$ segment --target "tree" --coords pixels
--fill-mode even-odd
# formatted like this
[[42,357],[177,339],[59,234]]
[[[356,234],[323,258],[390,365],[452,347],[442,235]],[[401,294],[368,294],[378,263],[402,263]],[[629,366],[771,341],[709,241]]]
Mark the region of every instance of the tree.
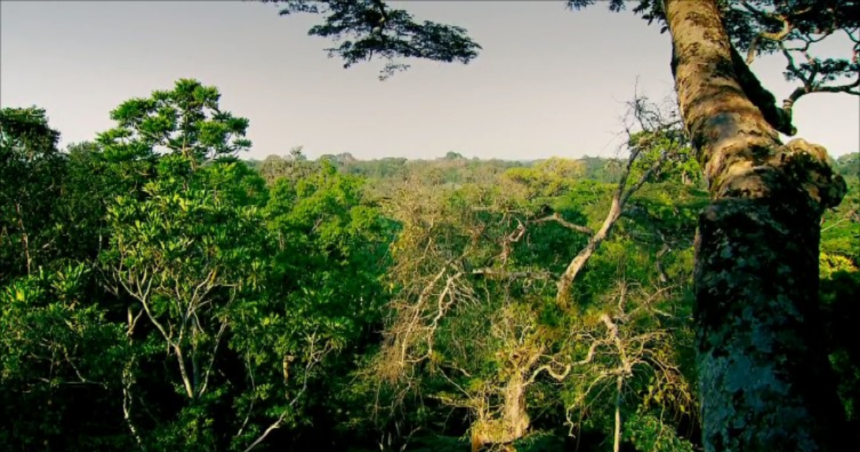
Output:
[[408,69],[409,65],[396,62],[395,58],[420,58],[443,62],[459,61],[467,63],[476,57],[480,46],[467,37],[464,28],[443,25],[428,21],[416,23],[407,11],[389,8],[383,0],[370,0],[350,1],[338,0],[317,2],[304,0],[263,0],[263,3],[281,3],[280,15],[300,13],[325,14],[325,22],[310,29],[309,34],[314,36],[329,37],[339,41],[346,35],[356,40],[343,40],[339,47],[326,49],[330,56],[338,56],[343,59],[345,69],[360,61],[370,59],[375,55],[389,60],[379,77],[383,80],[400,71]]
[[[695,322],[698,335],[699,388],[702,399],[705,450],[837,450],[845,423],[824,349],[817,339],[823,333],[818,303],[818,272],[819,220],[825,209],[838,205],[845,192],[845,183],[829,166],[825,149],[798,139],[782,144],[778,132],[792,135],[791,108],[798,95],[779,108],[773,95],[762,87],[734,46],[748,49],[749,56],[779,48],[789,57],[789,73],[804,82],[800,94],[822,91],[856,93],[859,80],[838,86],[825,84],[850,75],[860,75],[857,44],[851,62],[810,58],[806,64],[795,65],[785,43],[789,38],[805,42],[798,52],[804,53],[821,36],[844,30],[856,44],[857,3],[853,1],[815,1],[641,0],[634,11],[662,23],[673,39],[672,66],[682,119],[710,188],[711,203],[700,216],[697,245]],[[344,57],[347,66],[377,54],[387,59],[423,57],[444,61],[471,61],[479,48],[460,28],[414,23],[404,11],[390,9],[380,0],[354,2],[285,0],[282,13],[309,12],[325,14],[324,24],[313,28],[311,34],[340,38],[348,33],[352,38],[330,53]],[[571,9],[591,5],[594,0],[569,0]],[[623,0],[611,0],[610,9],[618,11],[624,8]]]
[[[0,270],[0,366],[1,420],[0,448],[36,450],[90,450],[95,446],[124,448],[128,443],[113,422],[98,421],[105,413],[118,408],[115,361],[123,355],[122,330],[109,321],[109,311],[99,304],[89,260],[95,256],[97,247],[91,240],[93,232],[84,230],[93,218],[91,210],[78,203],[75,195],[83,185],[78,181],[75,158],[61,153],[56,147],[60,133],[50,127],[43,108],[0,109]],[[94,429],[89,426],[99,422],[102,429]],[[100,201],[90,197],[89,203]]]
[[[299,412],[295,403],[285,409],[278,392],[265,388],[268,381],[277,381],[278,377],[262,367],[254,374],[261,383],[255,409],[263,412],[273,405],[286,415],[269,425],[273,429],[282,425],[311,424],[322,431],[336,427],[344,412],[330,399],[350,384],[348,380],[356,359],[372,341],[381,320],[383,304],[387,298],[380,280],[388,264],[387,249],[392,228],[377,209],[365,202],[361,178],[338,173],[335,167],[325,160],[317,166],[306,165],[307,174],[275,179],[264,213],[266,228],[272,236],[271,265],[267,281],[267,299],[256,303],[246,313],[248,320],[238,342],[244,343],[254,360],[283,360],[284,380],[289,365],[290,385],[303,380],[305,412]],[[335,352],[344,352],[342,358]]]
[[302,147],[298,146],[293,148],[289,151],[289,155],[285,158],[277,155],[269,155],[261,164],[259,170],[266,181],[269,185],[273,185],[278,178],[286,178],[294,183],[298,180],[309,175],[314,170],[315,166],[314,162],[310,162],[302,152]]
[[[98,257],[105,284],[121,306],[125,340],[129,353],[115,364],[119,367],[123,418],[129,432],[141,449],[186,447],[207,450],[224,448],[242,423],[239,400],[256,389],[240,382],[231,386],[227,380],[235,361],[244,362],[250,353],[234,341],[233,330],[243,330],[244,310],[262,295],[265,278],[268,238],[260,211],[267,198],[263,179],[235,159],[234,154],[251,145],[244,137],[249,122],[218,109],[219,91],[194,80],[179,80],[172,91],[155,91],[150,98],[127,100],[111,113],[118,126],[99,135],[92,164],[106,174],[105,181],[112,184],[105,192],[107,246]],[[149,410],[153,393],[172,401],[156,415]],[[146,370],[156,363],[166,370],[163,374]],[[221,404],[236,405],[234,411],[220,409]]]
[[182,154],[160,158],[155,179],[145,185],[146,198],[142,201],[128,196],[120,197],[108,208],[107,219],[111,236],[109,247],[99,256],[113,291],[120,299],[129,298],[126,334],[134,352],[124,364],[123,389],[125,418],[132,433],[142,443],[144,437],[137,424],[141,416],[133,402],[141,397],[136,380],[145,364],[162,361],[158,356],[166,349],[169,357],[163,361],[169,370],[165,376],[184,400],[176,421],[162,426],[156,437],[161,444],[193,444],[205,448],[214,448],[220,434],[212,431],[209,407],[225,395],[218,378],[231,329],[235,327],[240,307],[258,297],[263,278],[265,236],[257,225],[262,221],[258,209],[217,184],[220,174],[231,171],[227,163],[219,162],[196,171],[190,171],[192,164]]
[[845,154],[837,158],[837,166],[840,174],[847,179],[860,179],[860,153],[856,152]]
[[[682,315],[678,315],[680,301],[670,285],[661,286],[653,293],[647,293],[639,282],[631,283],[619,279],[616,288],[604,296],[608,299],[591,312],[587,313],[576,329],[573,350],[583,358],[575,364],[565,392],[569,423],[572,411],[590,409],[597,419],[611,417],[613,425],[613,451],[619,452],[622,441],[633,441],[639,450],[693,450],[689,442],[681,440],[671,427],[655,434],[622,435],[622,431],[640,428],[642,423],[651,417],[649,404],[656,400],[662,410],[673,410],[683,414],[691,413],[695,407],[695,401],[688,381],[684,376],[677,359],[683,352],[686,333]],[[643,403],[633,403],[633,411],[625,399],[635,398],[645,394]]]
[[[686,393],[682,409],[691,410],[690,393],[674,362],[676,349],[683,349],[665,326],[673,321],[679,323],[687,317],[665,313],[678,307],[656,307],[681,301],[673,289],[676,277],[665,277],[655,295],[641,297],[639,308],[617,311],[615,299],[604,301],[608,281],[625,276],[645,282],[657,274],[666,274],[653,250],[661,245],[646,241],[643,260],[635,244],[603,234],[600,240],[609,243],[608,259],[595,252],[594,231],[575,222],[592,223],[606,223],[607,210],[621,211],[617,201],[618,188],[575,179],[580,169],[576,162],[557,159],[535,168],[511,170],[497,178],[455,187],[426,186],[411,180],[401,184],[385,205],[402,227],[391,247],[394,264],[387,275],[394,291],[383,345],[365,376],[386,382],[387,393],[395,407],[420,409],[420,393],[428,394],[431,402],[466,411],[472,420],[469,429],[474,451],[487,446],[509,450],[534,434],[533,421],[548,423],[538,415],[559,409],[570,412],[585,405],[582,400],[588,398],[590,425],[598,430],[613,423],[599,419],[607,380],[623,385],[614,401],[617,413],[637,412],[649,368],[661,397]],[[583,248],[591,246],[588,256],[578,259],[582,269],[590,258],[589,270],[579,274],[587,279],[577,286],[577,305],[565,306],[557,303],[558,285],[554,279],[565,280],[573,242]],[[655,222],[643,214],[635,217],[610,213],[608,222],[624,230],[640,220]],[[652,441],[669,441],[675,429],[666,428],[667,437],[651,435]],[[648,180],[651,171],[637,169],[639,180]],[[621,192],[629,199],[635,191],[621,185]],[[622,422],[614,422],[619,445]],[[634,420],[623,425],[644,427],[643,421]],[[643,407],[640,418],[654,420]],[[688,228],[688,247],[692,246],[692,230]],[[404,420],[421,426],[421,418]],[[597,197],[597,207],[587,205]],[[663,225],[666,236],[672,228]],[[620,263],[638,257],[627,265]]]
[[[610,201],[590,210],[600,227],[597,231],[576,222],[586,222],[581,211],[587,204],[586,199],[572,195],[599,191],[593,184],[578,179],[584,168],[580,162],[553,158],[529,168],[513,168],[498,176],[454,187],[430,175],[429,187],[414,180],[405,181],[388,201],[389,212],[403,227],[391,248],[395,264],[388,274],[395,291],[385,341],[370,373],[402,387],[435,389],[441,404],[467,410],[474,419],[470,428],[473,450],[490,445],[513,451],[513,443],[529,436],[531,402],[551,398],[538,377],[548,374],[555,383],[564,383],[572,369],[597,367],[594,350],[607,348],[624,357],[613,369],[577,371],[593,381],[586,393],[609,376],[617,380],[616,418],[620,417],[622,387],[639,364],[667,370],[667,358],[655,358],[654,341],[669,345],[667,333],[637,326],[633,340],[621,339],[616,325],[628,316],[623,312],[613,319],[602,304],[593,318],[601,318],[616,338],[597,339],[591,334],[581,334],[584,312],[589,310],[588,298],[598,298],[605,281],[617,277],[605,271],[577,292],[582,296],[574,307],[568,302],[575,281],[625,213],[635,221],[648,215],[631,216],[627,204],[643,185],[659,176],[658,169],[672,169],[669,164],[680,149],[689,149],[676,123],[660,124],[656,121],[629,137],[629,158],[618,183],[599,192],[615,192]],[[589,340],[593,346],[581,361],[571,362],[577,345]],[[648,267],[667,278],[661,266],[662,250]],[[639,101],[633,115],[641,117],[653,107]],[[395,391],[395,402],[402,404],[408,390]],[[620,419],[615,422],[616,447],[620,444]],[[570,246],[582,242],[580,250]],[[629,333],[626,324],[620,334]]]
[[818,301],[818,264],[819,220],[824,210],[839,204],[845,190],[844,182],[829,168],[825,149],[796,139],[784,145],[778,139],[777,130],[786,130],[786,123],[764,115],[773,106],[761,103],[760,89],[744,73],[722,24],[720,11],[714,2],[666,2],[666,14],[674,45],[673,65],[680,108],[708,180],[712,202],[700,216],[696,271],[696,322],[699,344],[699,383],[706,450],[792,448],[796,450],[837,450],[845,421],[820,337],[822,330]]
[[174,153],[184,155],[194,167],[218,157],[233,155],[250,147],[252,143],[245,138],[249,121],[220,110],[218,104],[220,97],[217,88],[203,86],[199,81],[191,79],[179,79],[171,91],[155,90],[149,98],[136,98],[124,102],[111,113],[111,119],[117,122],[117,127],[100,134],[98,140],[108,157],[116,161],[137,161],[149,159],[159,153]]
[[373,343],[386,294],[379,279],[387,265],[386,250],[394,227],[366,199],[361,177],[340,174],[329,162],[308,162],[297,148],[291,153],[290,172],[267,187],[264,179],[232,155],[244,148],[247,121],[219,110],[217,89],[182,79],[173,91],[156,91],[152,97],[125,102],[111,114],[118,124],[92,142],[71,145],[65,154],[55,149],[59,133],[49,127],[44,110],[33,108],[0,110],[0,173],[4,181],[18,179],[22,184],[0,184],[0,428],[0,448],[12,450],[252,450],[297,442],[311,422],[319,432],[334,423],[328,420],[340,407],[328,397],[346,389],[354,358]]
[[58,224],[55,211],[63,180],[64,159],[56,147],[60,134],[49,126],[44,109],[34,108],[3,108],[0,112],[0,179],[4,182],[0,188],[0,245],[10,245],[0,247],[0,282],[12,277],[32,274],[49,261],[58,238],[63,234],[62,225]]
[[[118,429],[118,423],[104,420],[119,408],[115,398],[119,391],[117,362],[125,356],[122,326],[109,321],[107,312],[91,300],[85,289],[90,288],[87,263],[75,263],[54,272],[43,271],[16,279],[0,289],[0,399],[0,447],[9,450],[91,450],[98,445],[106,449],[111,446],[121,450],[130,445]],[[102,428],[91,428],[95,423]]]
[[[438,404],[467,411],[472,420],[470,428],[473,451],[488,444],[513,451],[511,443],[526,437],[530,425],[527,397],[540,366],[554,370],[547,362],[557,353],[549,342],[555,328],[540,320],[558,310],[548,292],[553,292],[550,269],[556,270],[563,265],[565,246],[543,247],[547,240],[529,242],[524,225],[528,223],[527,201],[489,181],[455,188],[422,185],[410,181],[400,184],[387,208],[402,227],[392,246],[393,265],[387,277],[393,292],[383,346],[367,372],[370,377],[393,387],[391,398],[395,405],[402,405],[417,393],[427,391]],[[578,233],[553,223],[533,225],[537,233],[560,238],[552,243],[560,244]],[[525,243],[541,243],[532,248]]]

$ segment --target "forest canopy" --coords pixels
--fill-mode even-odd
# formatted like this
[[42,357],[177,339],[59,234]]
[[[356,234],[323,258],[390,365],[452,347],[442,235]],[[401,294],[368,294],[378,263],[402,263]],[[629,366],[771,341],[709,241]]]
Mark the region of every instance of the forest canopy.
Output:
[[[693,243],[697,213],[709,199],[684,134],[659,128],[637,130],[619,158],[552,159],[528,162],[468,159],[453,150],[437,160],[386,159],[363,161],[345,153],[308,160],[300,148],[259,161],[240,158],[252,144],[244,138],[250,121],[219,109],[219,90],[185,78],[170,89],[122,103],[110,114],[117,125],[88,141],[57,149],[59,134],[39,107],[2,109],[2,180],[2,207],[0,293],[0,380],[3,412],[0,444],[6,450],[303,450],[323,444],[329,450],[459,450],[500,444],[532,452],[578,446],[599,451],[619,445],[634,450],[696,450],[701,447],[691,317]],[[821,291],[829,326],[828,348],[846,413],[857,422],[859,360],[851,336],[859,281],[857,152],[833,162],[849,182],[849,196],[822,222]],[[639,98],[631,115],[657,106]],[[557,296],[567,274],[570,300]],[[584,262],[570,277],[571,260]]]
[[[7,450],[177,450],[510,451],[590,450],[673,451],[774,450],[829,451],[860,442],[860,354],[851,331],[860,319],[860,172],[857,151],[833,158],[824,147],[799,138],[792,116],[797,101],[812,94],[860,95],[857,2],[829,0],[640,0],[603,2],[615,13],[628,7],[671,37],[675,98],[661,105],[640,94],[625,104],[624,141],[615,157],[554,158],[523,162],[471,159],[452,149],[436,160],[383,159],[363,161],[346,152],[309,159],[300,146],[261,161],[245,159],[251,120],[223,110],[219,88],[189,78],[121,103],[109,113],[113,126],[85,141],[59,148],[61,134],[40,106],[0,108],[0,448]],[[308,33],[335,42],[327,51],[347,67],[377,57],[386,61],[381,80],[408,68],[408,60],[471,63],[483,49],[462,27],[415,19],[409,12],[378,0],[267,0],[286,16],[305,12],[320,19]],[[796,87],[779,102],[750,69],[760,54],[783,54],[786,79]],[[844,58],[818,57],[819,42],[844,33],[853,44]],[[569,0],[569,10],[591,7],[594,0]]]

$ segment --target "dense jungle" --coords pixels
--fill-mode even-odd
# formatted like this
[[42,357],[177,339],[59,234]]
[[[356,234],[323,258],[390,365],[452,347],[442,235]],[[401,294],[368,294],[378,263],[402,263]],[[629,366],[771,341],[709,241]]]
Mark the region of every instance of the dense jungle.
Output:
[[[860,315],[860,156],[854,149],[833,158],[825,149],[798,139],[783,144],[776,131],[792,136],[792,102],[817,91],[855,95],[858,84],[833,84],[860,73],[855,45],[853,61],[815,60],[793,66],[803,92],[780,108],[746,66],[760,52],[788,51],[783,43],[839,30],[857,33],[854,2],[641,1],[636,12],[660,23],[673,35],[676,92],[664,100],[638,94],[622,105],[624,145],[615,156],[509,161],[466,157],[463,150],[440,149],[438,159],[358,159],[346,152],[311,158],[291,143],[263,160],[248,157],[253,119],[221,108],[230,94],[195,78],[184,78],[118,105],[109,113],[113,126],[86,141],[59,146],[61,135],[40,106],[4,106],[0,112],[0,449],[11,451],[521,451],[673,451],[845,450],[838,441],[860,442],[860,347],[854,338]],[[274,1],[288,14],[317,13],[326,21],[310,33],[329,38],[353,31],[360,37],[332,51],[349,65],[374,55],[468,62],[480,48],[457,27],[413,23],[409,15],[380,1],[324,2]],[[799,424],[810,425],[808,434],[793,436]],[[593,2],[569,1],[574,10]],[[394,64],[383,77],[405,68]]]

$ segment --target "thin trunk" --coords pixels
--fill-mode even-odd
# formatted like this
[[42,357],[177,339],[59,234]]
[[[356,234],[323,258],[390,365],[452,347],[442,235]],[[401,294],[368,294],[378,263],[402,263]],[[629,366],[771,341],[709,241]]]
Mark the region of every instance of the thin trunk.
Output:
[[585,248],[583,248],[571,262],[559,279],[557,286],[557,303],[561,306],[567,306],[571,287],[574,281],[579,273],[591,257],[609,235],[612,229],[619,217],[623,206],[621,205],[620,196],[616,196],[613,200],[609,211],[601,227],[589,240]]
[[614,442],[613,452],[620,452],[621,429],[621,408],[622,398],[623,376],[619,375],[617,378],[616,389],[617,390],[615,404],[615,419]]
[[[134,422],[132,413],[133,397],[132,388],[135,381],[134,372],[135,361],[133,357],[126,362],[121,375],[123,400],[122,405],[124,420],[132,436],[138,445],[141,451],[146,451],[146,446]],[[127,329],[126,338],[129,346],[132,345],[134,330],[143,310],[140,311],[137,316],[133,315],[130,307],[127,313]]]
[[191,378],[194,396],[196,399],[199,395],[200,381],[200,372],[198,358],[198,342],[197,338],[199,331],[198,325],[195,322],[192,326],[192,336],[191,355],[192,373]]
[[618,184],[608,212],[600,229],[590,237],[586,246],[574,258],[559,278],[557,285],[556,303],[563,308],[568,308],[571,287],[577,276],[591,257],[599,248],[604,240],[608,238],[615,224],[620,217],[630,197],[642,187],[653,173],[661,166],[666,156],[665,154],[647,170],[643,173],[635,183],[628,188],[627,182],[634,163],[639,155],[639,151],[634,151],[628,159],[627,165]]
[[740,80],[731,49],[715,0],[666,0],[665,6],[673,44],[673,68],[681,113],[709,182],[712,202],[700,216],[696,242],[695,303],[694,312],[698,346],[698,375],[705,451],[841,451],[844,416],[821,339],[823,333],[818,304],[818,272],[819,218],[824,208],[837,205],[845,192],[844,182],[828,167],[824,149],[797,139],[782,146],[773,125],[761,113],[769,108],[755,104],[749,99],[760,99],[749,86],[749,80]]
[[132,413],[133,395],[131,391],[131,387],[133,383],[131,375],[131,370],[127,368],[123,372],[123,390],[122,388],[123,400],[122,407],[124,420],[132,436],[135,440],[141,450],[145,451],[146,447],[132,418]]
[[187,371],[185,362],[185,358],[181,348],[178,344],[174,344],[173,346],[177,359],[179,366],[180,373],[187,396],[191,399],[194,399],[196,395],[190,378]]
[[663,245],[660,251],[656,255],[655,260],[656,270],[657,268],[660,283],[665,284],[669,283],[669,278],[663,266],[662,261],[663,257],[670,251],[671,251],[671,247],[666,243],[665,239],[661,233],[661,238],[663,241]]
[[21,229],[23,249],[25,257],[27,275],[31,275],[31,265],[32,261],[29,248],[29,237],[24,225],[23,220],[23,214],[21,208],[20,203],[16,203],[15,205],[18,218],[18,224],[20,229]]

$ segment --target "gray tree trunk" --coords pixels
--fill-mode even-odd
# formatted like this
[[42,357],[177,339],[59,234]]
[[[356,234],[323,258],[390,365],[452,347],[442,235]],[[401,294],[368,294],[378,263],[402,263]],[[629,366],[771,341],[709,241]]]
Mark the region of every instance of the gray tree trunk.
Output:
[[845,191],[844,181],[828,167],[825,149],[798,139],[782,145],[773,124],[762,114],[769,106],[756,104],[761,86],[750,86],[746,67],[739,68],[714,0],[665,0],[667,19],[673,41],[673,68],[681,113],[708,181],[712,201],[700,216],[696,243],[695,318],[698,346],[697,362],[705,451],[827,451],[844,450],[840,440],[845,425],[843,409],[839,400],[824,347],[818,296],[819,219],[825,208],[838,205]]

